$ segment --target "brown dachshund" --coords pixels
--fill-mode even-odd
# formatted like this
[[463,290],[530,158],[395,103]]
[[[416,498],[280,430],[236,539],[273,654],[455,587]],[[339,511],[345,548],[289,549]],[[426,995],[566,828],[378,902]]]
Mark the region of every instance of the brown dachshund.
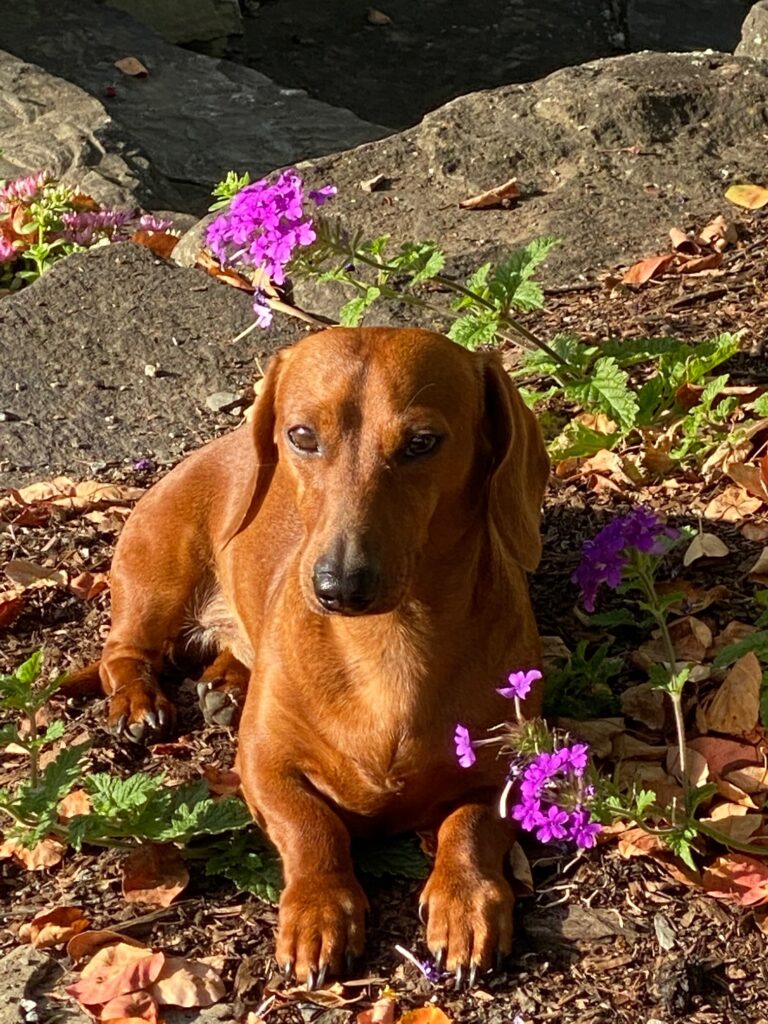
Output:
[[[277,959],[285,972],[312,986],[348,966],[362,952],[366,898],[352,870],[350,835],[437,828],[435,865],[421,897],[429,949],[448,969],[471,980],[511,947],[513,898],[503,870],[513,834],[495,808],[506,765],[486,747],[471,771],[457,766],[452,736],[457,722],[477,733],[509,716],[508,703],[495,692],[510,670],[537,666],[541,652],[525,579],[540,559],[539,514],[549,467],[539,429],[494,355],[469,353],[440,335],[421,330],[339,328],[312,335],[273,357],[250,425],[210,443],[183,461],[139,502],[119,539],[112,570],[113,622],[99,669],[113,727],[139,740],[169,724],[175,710],[156,682],[168,645],[196,633],[221,654],[200,687],[227,701],[227,691],[248,684],[239,730],[237,764],[245,800],[282,855],[286,885],[280,903]],[[525,703],[533,714],[541,707],[538,692]]]

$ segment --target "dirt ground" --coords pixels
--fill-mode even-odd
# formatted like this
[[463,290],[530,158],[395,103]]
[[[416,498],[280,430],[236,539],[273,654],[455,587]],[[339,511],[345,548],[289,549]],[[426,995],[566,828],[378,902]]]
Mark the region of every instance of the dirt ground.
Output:
[[[555,850],[528,846],[537,891],[520,899],[515,949],[502,971],[487,978],[472,992],[456,992],[450,979],[432,988],[395,950],[396,943],[423,957],[425,951],[416,912],[419,882],[388,878],[365,879],[372,905],[367,958],[357,986],[344,991],[365,1007],[386,982],[396,991],[402,1009],[433,999],[453,1020],[569,1024],[648,1021],[747,1024],[768,1020],[768,958],[754,912],[719,902],[672,877],[661,863],[645,858],[624,859],[611,841],[579,859]],[[0,861],[0,893],[5,927],[0,936],[4,951],[15,946],[18,927],[40,909],[63,903],[84,907],[97,927],[119,927],[135,938],[179,955],[223,955],[229,1000],[238,1016],[275,994],[268,1021],[351,1021],[352,1009],[331,1009],[286,995],[275,977],[272,956],[275,908],[197,870],[178,904],[147,914],[125,904],[120,895],[118,854],[89,851],[67,857],[60,866],[31,876],[9,861]],[[742,249],[720,276],[656,281],[638,292],[594,287],[552,290],[546,314],[532,315],[528,323],[545,337],[565,329],[587,336],[674,334],[695,339],[738,328],[745,329],[744,352],[729,366],[737,383],[765,383],[763,310],[768,276],[759,254],[765,235],[762,219],[756,217],[752,248]],[[570,578],[582,541],[637,495],[611,489],[596,491],[583,480],[553,480],[546,501],[543,529],[545,557],[531,584],[542,634],[560,636],[572,649],[579,639],[599,640],[579,617]],[[92,738],[91,768],[124,772],[165,770],[175,782],[194,778],[206,767],[226,769],[233,763],[232,737],[225,731],[203,726],[189,685],[183,691],[179,743],[153,751],[121,748],[104,730],[100,702],[73,700],[55,702],[67,722],[68,740],[87,734]],[[3,640],[0,670],[8,671],[44,644],[50,666],[64,669],[96,657],[109,624],[106,594],[85,602],[64,586],[37,589]],[[39,526],[7,526],[0,534],[0,560],[27,559],[73,572],[107,570],[118,526],[66,512]],[[754,621],[753,589],[744,572],[762,547],[743,538],[737,524],[711,524],[731,550],[727,559],[683,569],[678,560],[669,567],[670,576],[702,587],[722,583],[725,594],[702,615],[714,632],[733,620]],[[698,479],[681,477],[675,484],[640,494],[676,524],[696,523],[710,492]],[[640,638],[624,627],[610,637],[625,666],[613,684],[616,694],[643,677],[630,658]],[[156,465],[103,467],[97,477],[122,485],[149,486],[159,473]],[[0,786],[19,779],[19,761],[7,758],[0,773]],[[200,424],[201,442],[221,426]]]

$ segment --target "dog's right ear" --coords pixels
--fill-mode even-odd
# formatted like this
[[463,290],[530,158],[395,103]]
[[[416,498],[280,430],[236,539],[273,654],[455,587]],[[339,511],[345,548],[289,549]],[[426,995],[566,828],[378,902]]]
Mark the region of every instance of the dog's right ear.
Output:
[[249,466],[250,476],[243,479],[238,500],[234,501],[228,512],[227,521],[222,532],[222,543],[226,545],[253,520],[263,502],[273,477],[278,458],[278,451],[275,441],[275,396],[282,367],[288,354],[288,350],[282,350],[272,355],[260,392],[253,405],[250,423],[240,429],[250,432],[253,444],[252,459]]

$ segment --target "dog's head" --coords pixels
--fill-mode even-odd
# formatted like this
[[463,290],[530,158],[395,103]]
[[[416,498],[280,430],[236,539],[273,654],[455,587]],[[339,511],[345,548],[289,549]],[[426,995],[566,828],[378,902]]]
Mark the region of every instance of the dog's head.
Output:
[[250,521],[256,513],[275,471],[287,475],[305,533],[300,566],[302,592],[314,610],[350,614],[390,612],[412,591],[418,577],[444,559],[453,558],[483,530],[496,550],[530,570],[540,560],[539,511],[549,466],[538,426],[494,355],[469,353],[443,336],[423,330],[381,328],[333,329],[307,337],[272,360],[256,407],[252,427],[259,467],[243,520]]

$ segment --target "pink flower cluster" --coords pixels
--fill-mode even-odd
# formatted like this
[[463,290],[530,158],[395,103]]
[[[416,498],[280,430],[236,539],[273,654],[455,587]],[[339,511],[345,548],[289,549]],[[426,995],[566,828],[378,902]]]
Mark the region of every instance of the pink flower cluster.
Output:
[[[209,225],[205,242],[221,265],[241,265],[263,271],[277,286],[285,282],[285,269],[297,248],[310,245],[316,237],[311,216],[305,212],[303,182],[295,170],[285,170],[272,185],[265,179],[249,184],[234,196],[228,208]],[[271,322],[272,314],[263,291],[257,289],[253,300],[259,326],[266,327]],[[330,185],[308,193],[309,200],[319,207],[337,191]]]
[[8,205],[18,202],[27,203],[36,197],[39,192],[51,179],[48,171],[41,171],[30,175],[12,180],[0,187],[0,204]]

